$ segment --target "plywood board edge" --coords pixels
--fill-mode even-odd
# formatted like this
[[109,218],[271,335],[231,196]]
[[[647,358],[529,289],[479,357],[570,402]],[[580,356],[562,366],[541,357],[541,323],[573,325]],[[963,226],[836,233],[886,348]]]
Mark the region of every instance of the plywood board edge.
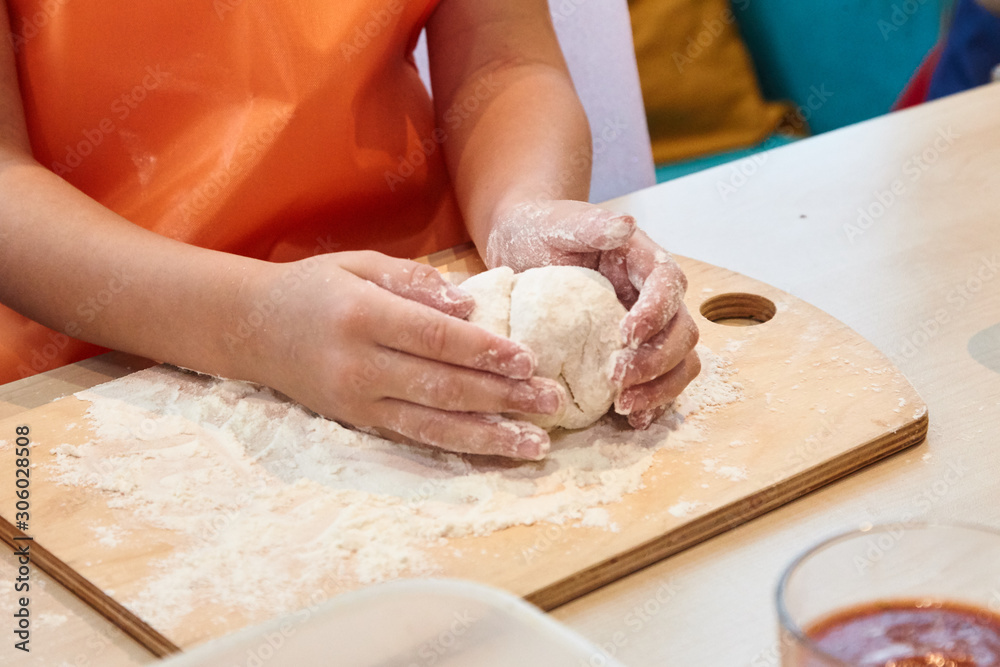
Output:
[[4,518],[0,516],[0,539],[16,552],[25,544],[29,545],[30,562],[72,592],[84,602],[142,645],[159,658],[180,652],[180,648],[117,602],[105,594],[96,586],[54,555],[39,543],[31,539]]
[[751,520],[902,450],[923,442],[928,432],[929,416],[926,409],[923,415],[893,432],[854,448],[818,466],[813,467],[762,490],[754,496],[722,506],[661,537],[638,546],[631,552],[617,556],[525,596],[526,600],[545,611],[550,611],[588,593]]

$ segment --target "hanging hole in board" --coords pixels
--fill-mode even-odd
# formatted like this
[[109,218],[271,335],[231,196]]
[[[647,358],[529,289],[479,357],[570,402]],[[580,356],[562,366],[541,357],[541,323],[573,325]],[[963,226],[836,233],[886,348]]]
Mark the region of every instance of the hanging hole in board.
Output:
[[776,312],[776,307],[772,301],[762,296],[746,293],[727,293],[714,296],[707,300],[701,305],[700,312],[707,319],[715,323],[730,326],[752,326],[767,322],[773,318]]

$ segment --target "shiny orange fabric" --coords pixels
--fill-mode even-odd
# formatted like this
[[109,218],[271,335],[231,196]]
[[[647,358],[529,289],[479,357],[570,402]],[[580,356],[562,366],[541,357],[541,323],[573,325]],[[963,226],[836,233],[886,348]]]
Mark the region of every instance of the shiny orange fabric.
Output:
[[[200,246],[276,261],[289,261],[320,252],[368,248],[403,257],[418,256],[468,240],[443,162],[440,131],[435,135],[432,106],[412,61],[412,45],[437,0],[299,0],[285,3],[256,0],[159,0],[138,3],[121,0],[8,0],[14,42],[33,152],[39,161],[126,219],[156,232]],[[99,351],[37,325],[4,308],[0,312],[0,383],[69,362]]]

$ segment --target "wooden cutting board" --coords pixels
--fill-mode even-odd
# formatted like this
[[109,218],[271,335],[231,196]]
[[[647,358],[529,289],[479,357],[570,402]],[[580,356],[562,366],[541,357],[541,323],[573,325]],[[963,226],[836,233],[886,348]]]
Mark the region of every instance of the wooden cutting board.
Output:
[[[923,440],[929,425],[926,406],[905,378],[880,351],[844,325],[799,299],[734,272],[690,259],[678,258],[690,281],[686,303],[700,325],[702,343],[731,362],[744,397],[703,419],[704,441],[699,447],[660,451],[643,478],[645,487],[607,508],[618,532],[596,527],[544,524],[514,527],[483,537],[450,540],[446,548],[435,549],[443,576],[464,577],[505,588],[548,610],[735,526],[884,457]],[[264,620],[224,606],[194,609],[180,623],[161,632],[115,601],[136,590],[178,543],[174,533],[155,527],[129,533],[111,548],[97,543],[86,527],[136,523],[125,510],[108,508],[108,495],[94,489],[56,485],[51,479],[52,448],[64,443],[80,444],[94,437],[85,420],[86,402],[71,396],[0,422],[0,439],[13,443],[17,425],[30,426],[32,447],[30,543],[33,561],[160,656]],[[436,254],[427,259],[457,281],[483,268],[470,247]],[[13,477],[7,472],[8,483],[0,485],[0,538],[16,548],[24,544],[25,534],[13,527],[15,501]],[[745,478],[720,483],[716,467],[746,470]],[[0,448],[0,470],[14,470],[15,447]],[[335,584],[320,596],[339,592]]]

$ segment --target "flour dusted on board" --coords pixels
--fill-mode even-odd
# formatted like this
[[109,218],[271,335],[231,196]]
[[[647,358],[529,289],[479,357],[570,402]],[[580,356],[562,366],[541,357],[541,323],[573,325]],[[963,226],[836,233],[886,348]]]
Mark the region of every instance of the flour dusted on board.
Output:
[[301,607],[306,596],[318,590],[343,589],[402,576],[436,573],[435,552],[454,538],[488,535],[508,527],[546,522],[618,531],[607,507],[643,486],[643,477],[658,451],[688,448],[702,439],[696,415],[741,398],[723,360],[702,346],[703,373],[677,402],[674,410],[645,432],[634,431],[610,415],[585,431],[554,431],[551,453],[544,461],[532,462],[459,455],[425,447],[400,445],[320,417],[260,386],[158,367],[76,394],[91,404],[86,413],[96,437],[88,443],[55,447],[56,482],[100,490],[109,507],[126,510],[136,524],[95,528],[95,537],[108,546],[141,536],[145,526],[174,531],[173,549],[143,582],[143,589],[121,601],[157,628],[169,629],[193,610],[208,603],[237,607],[257,619]]

